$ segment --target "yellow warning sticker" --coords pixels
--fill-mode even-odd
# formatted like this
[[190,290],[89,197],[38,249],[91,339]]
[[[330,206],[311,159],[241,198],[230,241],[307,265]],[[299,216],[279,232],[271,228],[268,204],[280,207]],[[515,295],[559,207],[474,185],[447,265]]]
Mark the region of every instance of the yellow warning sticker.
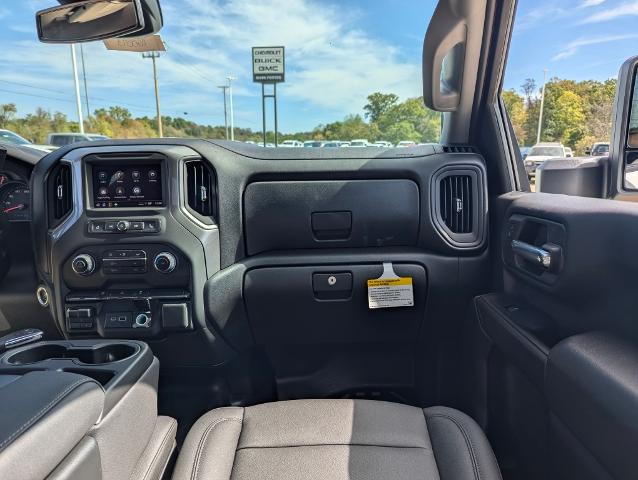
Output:
[[367,280],[369,309],[401,307],[410,307],[414,306],[413,286],[411,277],[399,277],[395,274],[391,263],[384,263],[384,271],[380,278]]
[[406,278],[386,279],[381,278],[377,279],[371,279],[367,281],[368,287],[389,286],[408,285],[412,285],[412,277],[404,277]]

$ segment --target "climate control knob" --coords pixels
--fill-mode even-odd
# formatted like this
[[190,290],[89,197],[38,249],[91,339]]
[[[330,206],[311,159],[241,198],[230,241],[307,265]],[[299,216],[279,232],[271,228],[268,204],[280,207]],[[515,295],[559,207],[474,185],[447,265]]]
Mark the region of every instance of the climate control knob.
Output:
[[91,255],[87,254],[79,254],[73,259],[71,264],[73,271],[77,274],[82,276],[86,276],[90,275],[94,272],[95,268],[95,260]]
[[117,222],[116,227],[117,231],[122,232],[126,232],[129,228],[130,225],[128,221],[122,220],[121,220]]
[[168,252],[162,252],[157,254],[154,260],[154,267],[158,272],[166,274],[171,273],[176,268],[177,264],[177,258],[172,253]]

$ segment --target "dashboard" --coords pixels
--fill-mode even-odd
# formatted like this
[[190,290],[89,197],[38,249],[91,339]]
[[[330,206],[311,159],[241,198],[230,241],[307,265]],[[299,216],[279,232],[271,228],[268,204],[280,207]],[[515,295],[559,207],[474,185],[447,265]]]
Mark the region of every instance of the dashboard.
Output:
[[[39,290],[47,299],[46,307],[58,332],[66,338],[141,338],[149,343],[162,362],[171,365],[220,365],[254,344],[275,345],[286,339],[293,342],[322,338],[330,344],[350,338],[354,341],[414,340],[424,317],[425,305],[399,315],[403,323],[370,324],[360,306],[361,287],[387,259],[396,261],[417,282],[423,296],[428,282],[425,265],[456,277],[459,262],[480,257],[486,246],[486,190],[484,161],[475,152],[449,153],[440,146],[425,146],[412,149],[340,149],[336,152],[317,149],[267,149],[231,142],[184,139],[157,139],[138,141],[110,141],[71,145],[54,151],[22,172],[15,168],[1,170],[5,180],[0,188],[2,214],[6,224],[28,226]],[[439,189],[454,188],[454,175],[474,187],[448,193],[462,197],[471,217],[443,219],[438,203],[449,196]],[[334,292],[319,283],[334,274],[357,290]],[[468,225],[469,231],[453,231],[453,225]],[[386,318],[388,312],[376,312],[374,318]]]

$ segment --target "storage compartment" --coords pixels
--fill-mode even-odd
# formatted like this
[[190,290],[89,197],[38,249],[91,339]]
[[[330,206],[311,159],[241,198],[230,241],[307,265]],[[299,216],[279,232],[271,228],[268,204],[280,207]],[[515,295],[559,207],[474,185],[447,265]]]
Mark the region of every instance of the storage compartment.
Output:
[[394,264],[393,268],[398,277],[412,277],[414,306],[369,310],[368,304],[367,280],[379,278],[383,272],[383,264],[379,264],[261,268],[248,271],[244,279],[244,296],[250,324],[256,343],[264,345],[328,343],[415,342],[424,314],[427,289],[426,271],[423,266],[415,264]]
[[493,293],[480,296],[475,299],[479,322],[482,330],[511,363],[525,373],[538,389],[542,389],[544,379],[547,360],[550,349],[564,337],[561,333],[553,320],[538,310],[509,295]]
[[249,184],[244,193],[245,232],[248,255],[271,250],[310,248],[405,246],[414,246],[417,242],[420,209],[419,188],[412,180],[391,180],[319,181],[260,182]]
[[91,365],[111,363],[127,359],[134,355],[138,351],[133,345],[116,343],[104,344],[89,348],[75,348],[64,345],[47,343],[35,345],[33,347],[24,349],[8,357],[6,362],[12,365],[23,365],[36,363],[54,359],[76,359],[82,363]]

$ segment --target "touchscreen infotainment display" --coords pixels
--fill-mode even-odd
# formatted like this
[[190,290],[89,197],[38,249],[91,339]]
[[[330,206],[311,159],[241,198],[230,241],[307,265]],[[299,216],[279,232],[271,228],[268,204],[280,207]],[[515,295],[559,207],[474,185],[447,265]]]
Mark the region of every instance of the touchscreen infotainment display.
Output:
[[161,164],[124,165],[93,165],[93,186],[94,208],[153,207],[163,206],[161,171]]

